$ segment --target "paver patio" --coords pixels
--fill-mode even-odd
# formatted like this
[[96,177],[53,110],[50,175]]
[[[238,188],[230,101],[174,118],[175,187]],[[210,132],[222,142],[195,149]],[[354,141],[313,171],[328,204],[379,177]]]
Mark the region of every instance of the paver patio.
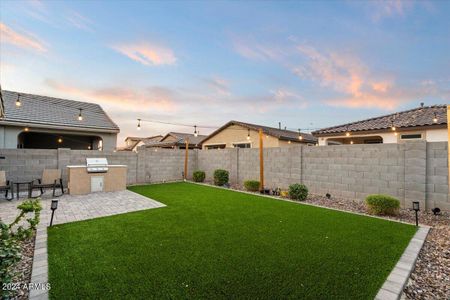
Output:
[[[107,216],[142,210],[166,206],[164,204],[150,199],[141,195],[125,190],[124,191],[103,193],[95,193],[87,195],[73,196],[66,194],[60,197],[56,197],[59,201],[58,208],[55,212],[53,224],[59,224],[90,219]],[[0,218],[8,223],[14,220],[18,213],[17,206],[25,199],[15,200],[9,201],[4,200],[0,201]],[[52,198],[48,194],[44,194],[44,198],[41,200],[42,208],[40,225],[49,226],[51,214],[50,206]]]
[[[73,196],[66,194],[57,198],[59,201],[58,208],[55,212],[53,224],[60,224],[114,215],[155,208],[164,207],[165,205],[149,198],[127,190],[117,192],[97,193],[79,196]],[[42,207],[40,224],[38,225],[35,243],[35,248],[31,283],[36,284],[46,284],[48,280],[47,238],[47,227],[50,223],[51,213],[50,207],[52,198],[46,193],[41,201]],[[15,200],[9,201],[0,201],[0,218],[7,223],[11,223],[18,214],[17,206],[25,199]],[[48,299],[48,290],[39,286],[38,288],[30,290],[30,299]]]

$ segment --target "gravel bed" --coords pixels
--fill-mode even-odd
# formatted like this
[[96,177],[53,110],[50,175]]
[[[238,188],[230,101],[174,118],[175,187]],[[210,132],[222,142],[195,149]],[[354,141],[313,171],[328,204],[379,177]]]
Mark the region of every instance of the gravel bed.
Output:
[[30,283],[32,270],[33,259],[34,249],[35,233],[33,233],[33,236],[25,240],[20,243],[21,249],[21,253],[22,257],[20,261],[15,265],[13,272],[16,273],[11,282],[16,284],[20,284],[20,289],[16,290],[14,295],[11,299],[23,300],[28,299],[29,291],[23,287]]

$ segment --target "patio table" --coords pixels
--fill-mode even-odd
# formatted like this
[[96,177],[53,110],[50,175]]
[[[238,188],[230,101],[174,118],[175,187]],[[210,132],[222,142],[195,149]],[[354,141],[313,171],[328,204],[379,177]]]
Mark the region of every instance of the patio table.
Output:
[[29,183],[30,185],[31,181],[15,181],[14,184],[16,187],[16,198],[19,199],[20,185],[24,185],[25,184],[29,186]]

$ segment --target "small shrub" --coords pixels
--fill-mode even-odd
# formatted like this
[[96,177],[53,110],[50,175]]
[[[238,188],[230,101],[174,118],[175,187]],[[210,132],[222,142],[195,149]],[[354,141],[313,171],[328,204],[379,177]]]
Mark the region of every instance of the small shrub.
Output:
[[204,171],[197,170],[193,172],[193,178],[194,182],[204,182],[205,178],[206,175]]
[[218,169],[214,171],[214,184],[218,186],[222,186],[228,184],[229,180],[229,172],[225,170],[221,169]]
[[291,199],[302,201],[306,199],[308,195],[308,190],[306,186],[302,184],[293,184],[289,186],[289,195]]
[[366,202],[369,212],[369,213],[379,215],[394,215],[398,214],[398,211],[400,207],[400,201],[397,199],[388,195],[374,194],[375,195],[370,195],[366,197]]
[[248,180],[244,182],[244,186],[247,191],[251,191],[254,192],[259,190],[260,182],[256,180]]
[[[39,222],[40,216],[40,212],[42,208],[39,200],[26,200],[17,207],[20,211],[20,213],[12,223],[8,224],[4,223],[0,218],[0,281],[2,284],[6,284],[10,283],[15,275],[13,271],[14,267],[21,259],[20,246],[20,242],[32,236],[33,230],[35,230]],[[19,224],[21,220],[25,217],[27,213],[34,213],[34,217],[26,219],[30,227],[24,227],[23,225],[19,225],[15,231],[13,227]],[[13,296],[14,292],[5,289],[0,292],[0,299],[8,299]]]

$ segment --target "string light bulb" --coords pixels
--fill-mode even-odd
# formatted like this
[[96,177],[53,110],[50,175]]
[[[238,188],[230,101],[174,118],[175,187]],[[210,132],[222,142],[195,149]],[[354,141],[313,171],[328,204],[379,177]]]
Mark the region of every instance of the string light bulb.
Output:
[[59,142],[57,143],[62,143],[63,141],[64,140],[60,137],[60,139],[59,137],[57,141]]
[[345,134],[348,138],[350,135],[350,134],[348,126],[346,126],[346,132]]
[[28,132],[29,130],[28,126],[27,128],[26,126],[24,129],[25,132]]
[[438,120],[436,112],[434,114],[433,123],[437,123],[438,121]]
[[17,94],[17,99],[15,103],[16,107],[20,107],[22,105],[20,99],[20,94]]
[[141,130],[141,126],[140,122],[141,124],[141,119],[136,119],[138,120],[137,129],[137,130]]
[[248,129],[247,141],[248,140],[250,140],[250,129]]
[[299,134],[299,138],[298,136],[299,140],[302,140],[303,138],[302,133],[301,135],[301,131],[302,130],[298,129]]
[[291,141],[289,139],[288,144],[291,144]]
[[391,126],[391,130],[394,131],[396,130],[396,128],[393,121],[392,120]]
[[351,142],[349,143],[353,145],[355,143],[353,141],[349,141]]
[[194,125],[194,136],[197,137],[198,136],[197,127],[198,126]]
[[79,107],[79,111],[78,120],[81,121],[83,120],[82,111],[84,109],[80,108]]

